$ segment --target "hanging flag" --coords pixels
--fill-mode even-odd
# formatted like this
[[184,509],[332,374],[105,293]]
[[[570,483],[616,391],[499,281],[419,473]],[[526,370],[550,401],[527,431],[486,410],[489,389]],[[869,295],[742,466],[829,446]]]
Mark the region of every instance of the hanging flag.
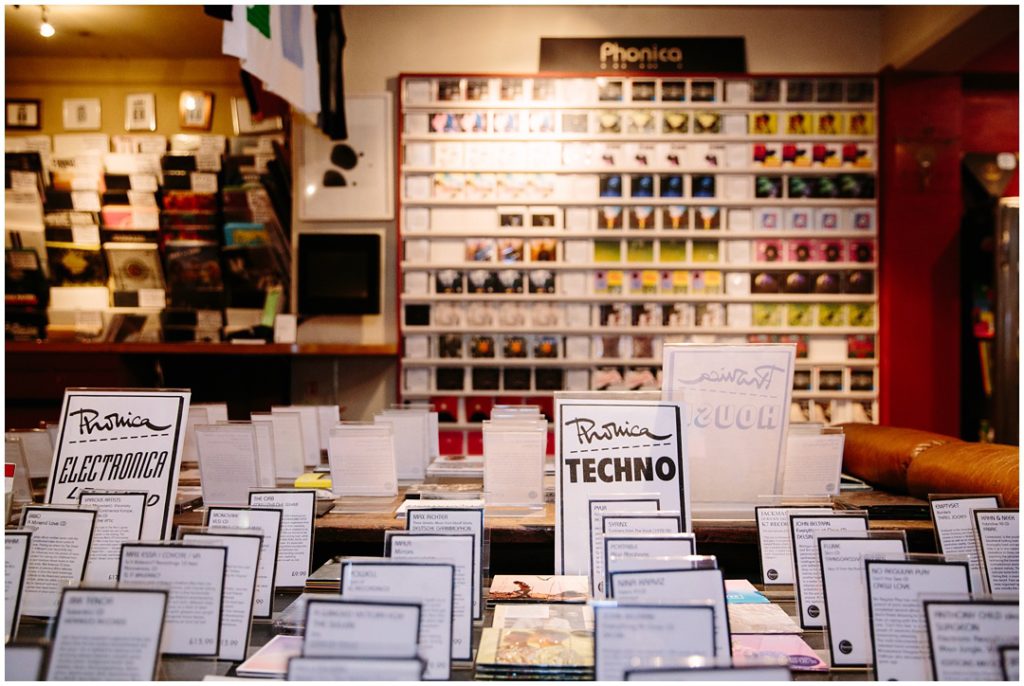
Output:
[[235,7],[230,21],[225,21],[222,38],[222,50],[225,54],[238,57],[244,70],[262,81],[265,88],[287,100],[294,108],[313,117],[320,112],[319,91],[319,79],[313,7],[305,5],[253,5]]

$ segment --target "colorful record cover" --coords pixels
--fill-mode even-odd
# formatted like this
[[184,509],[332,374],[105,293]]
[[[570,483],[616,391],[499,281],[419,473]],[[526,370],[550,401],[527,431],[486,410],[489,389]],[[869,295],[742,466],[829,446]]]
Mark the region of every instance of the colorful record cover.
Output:
[[144,289],[164,289],[164,282],[157,244],[110,244],[104,246],[111,276],[114,282],[114,289],[121,291],[138,291]]
[[106,267],[100,246],[84,246],[71,243],[59,243],[47,242],[46,249],[51,284],[55,286],[106,286],[108,281]]
[[585,602],[589,597],[589,581],[586,576],[560,575],[543,576],[531,575],[494,575],[488,594],[488,599],[494,601],[537,601],[560,602]]

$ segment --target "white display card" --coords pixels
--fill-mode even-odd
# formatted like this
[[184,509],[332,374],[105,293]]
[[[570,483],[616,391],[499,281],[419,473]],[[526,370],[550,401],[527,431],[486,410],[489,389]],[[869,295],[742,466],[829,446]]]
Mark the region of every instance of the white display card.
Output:
[[513,420],[485,421],[482,429],[483,447],[483,483],[484,499],[488,506],[509,506],[542,507],[544,503],[544,479],[547,421],[521,422]]
[[324,452],[328,451],[329,438],[331,430],[341,421],[340,414],[340,407],[337,405],[321,405],[316,407],[318,432],[320,449]]
[[758,533],[758,541],[763,585],[786,585],[795,583],[795,575],[793,565],[793,552],[789,516],[797,514],[814,515],[832,511],[831,507],[826,506],[814,507],[788,507],[760,506],[755,508],[755,516]]
[[67,588],[63,592],[48,661],[46,680],[51,681],[152,681],[156,679],[165,615],[169,610],[169,594],[166,590],[148,589]]
[[257,454],[257,472],[259,476],[259,486],[265,488],[273,488],[277,485],[273,433],[273,416],[269,413],[252,413],[250,417],[253,430]]
[[288,659],[287,681],[420,681],[424,674],[424,662],[417,658],[397,658],[313,657],[298,656]]
[[833,496],[839,494],[840,478],[845,439],[845,435],[840,433],[828,434],[789,434],[786,444],[782,493],[788,496]]
[[281,526],[275,582],[278,588],[302,588],[311,570],[315,525],[316,503],[316,491],[312,489],[294,490],[254,491],[249,494],[249,506],[254,509],[280,509],[283,514]]
[[670,660],[696,655],[710,657],[715,657],[715,630],[714,611],[711,605],[635,606],[623,606],[609,603],[595,605],[594,649],[595,653],[595,681],[622,681],[625,673],[636,661],[647,661],[655,659]]
[[760,496],[781,493],[782,469],[788,428],[795,354],[795,346],[784,344],[713,345],[671,344],[664,346],[662,398],[686,401],[686,431],[691,469],[691,491],[699,496],[702,506],[712,510],[722,507],[752,509]]
[[5,643],[17,634],[17,629],[20,617],[22,596],[32,535],[31,531],[10,529],[5,531],[5,553],[4,557],[5,583],[4,609],[5,613]]
[[148,494],[143,492],[123,492],[82,490],[79,496],[79,505],[96,511],[96,521],[84,578],[85,583],[98,583],[116,581],[122,543],[138,541],[142,538],[143,518]]
[[220,546],[227,549],[227,554],[224,585],[224,605],[221,620],[220,648],[217,657],[224,660],[241,661],[245,659],[250,640],[258,565],[263,536],[254,532],[244,530],[232,531],[202,529],[198,531],[182,533],[181,540],[189,544]]
[[422,677],[427,680],[447,680],[451,677],[452,625],[454,615],[455,567],[451,563],[402,562],[387,560],[343,560],[341,570],[341,592],[347,599],[384,600],[419,603],[422,607],[420,630],[420,655],[428,662]]
[[304,464],[307,469],[312,469],[320,464],[320,437],[318,421],[318,410],[316,406],[293,405],[286,408],[298,411],[301,415],[302,429],[302,444],[304,459]]
[[630,561],[675,557],[690,556],[696,553],[695,535],[691,533],[672,533],[668,534],[607,534],[602,537],[604,580],[604,590],[609,588],[611,571],[629,570]]
[[600,516],[599,533],[595,550],[595,559],[592,565],[593,578],[591,580],[593,594],[597,597],[603,596],[606,592],[605,584],[607,573],[605,565],[604,544],[603,540],[605,535],[648,534],[671,534],[682,533],[683,525],[681,513],[664,511],[645,513],[618,513],[614,511]]
[[666,682],[689,681],[712,682],[720,681],[733,682],[776,681],[792,681],[792,674],[788,666],[782,665],[769,666],[751,665],[740,665],[730,667],[668,668],[626,670],[625,681],[653,681]]
[[6,682],[41,681],[46,677],[44,673],[46,654],[46,645],[41,643],[6,643],[5,648],[4,671],[4,678]]
[[979,592],[983,589],[983,576],[981,568],[981,555],[973,517],[971,513],[975,509],[995,509],[1001,507],[999,496],[992,494],[962,496],[930,496],[929,501],[932,519],[935,531],[938,552],[947,555],[966,555],[970,566],[972,588]]
[[868,601],[875,680],[928,681],[933,679],[923,605],[923,599],[948,594],[965,594],[970,592],[968,566],[966,562],[948,562],[915,560],[893,561],[866,560],[865,564],[867,575]]
[[144,543],[125,543],[122,548],[119,573],[121,587],[152,587],[167,588],[169,592],[163,635],[160,652],[171,655],[216,656],[220,648],[221,619],[223,610],[227,552],[227,547],[220,546]]
[[262,542],[257,570],[253,614],[255,618],[266,619],[272,616],[278,554],[283,516],[283,511],[279,509],[274,510],[231,507],[212,507],[207,509],[206,525],[212,534],[221,529],[242,529],[251,530],[262,535]]
[[199,457],[200,480],[204,505],[246,505],[249,490],[259,486],[256,443],[254,430],[251,424],[209,424],[195,427],[195,435]]
[[966,601],[925,599],[924,607],[934,679],[938,681],[998,681],[1003,678],[999,645],[1019,645],[1020,621],[1019,600],[982,600]]
[[421,605],[411,603],[391,603],[350,600],[343,598],[314,598],[306,602],[303,655],[309,657],[326,657],[409,658],[416,657],[419,637]]
[[22,615],[53,617],[58,609],[62,589],[69,584],[82,582],[96,519],[96,511],[52,506],[27,506],[22,512],[22,527],[31,531],[32,536],[25,574],[21,611]]
[[187,407],[187,414],[186,425],[183,440],[183,448],[182,461],[190,463],[198,462],[199,458],[196,441],[195,430],[195,426],[210,424],[207,407],[202,405],[194,404]]
[[301,475],[305,470],[304,458],[302,417],[301,413],[292,408],[283,408],[273,407],[271,411],[273,435],[273,448],[276,480],[292,480]]
[[[655,513],[661,508],[661,498],[652,493],[633,496],[617,494],[610,494],[604,497],[589,499],[587,503],[588,522],[589,554],[588,568],[578,573],[588,575],[592,595],[599,597],[604,595],[603,581],[604,577],[603,556],[603,516],[615,513]],[[573,535],[574,531],[566,534]]]
[[184,426],[191,391],[166,390],[138,391],[109,391],[89,389],[68,389],[65,393],[59,424],[59,432],[47,493],[47,502],[57,504],[77,503],[79,489],[143,491],[149,494],[143,526],[143,537],[148,540],[169,539],[172,535],[174,507],[180,469]]
[[48,477],[53,455],[53,443],[49,432],[44,429],[27,429],[25,430],[13,430],[6,433],[20,439],[30,478],[34,479]]
[[473,566],[476,545],[475,538],[470,534],[437,534],[406,532],[389,530],[385,532],[385,557],[398,560],[418,560],[451,563],[455,568],[455,588],[452,636],[452,658],[456,660],[472,660],[473,598],[481,596],[481,590],[473,574]]
[[[385,412],[374,417],[374,423],[391,426],[393,433],[397,475],[399,480],[422,481],[425,477],[428,458],[428,435],[429,419],[425,411],[402,410]],[[432,672],[428,665],[427,672]]]
[[[624,494],[659,498],[659,509],[682,512],[685,530],[690,531],[689,483],[683,424],[683,406],[677,403],[612,400],[578,400],[556,396],[555,447],[556,490],[555,569],[557,574],[588,575],[593,562],[596,545],[594,538],[600,531],[589,514],[590,501]],[[589,532],[580,525],[588,520],[593,528]]]
[[328,456],[332,485],[331,489],[335,496],[369,496],[392,497],[397,495],[397,473],[393,427],[387,423],[343,423],[331,429],[328,442]]
[[867,668],[874,662],[871,647],[865,568],[865,559],[902,559],[907,552],[904,538],[861,538],[819,537],[818,542],[831,665],[854,668]]
[[725,582],[722,571],[718,569],[675,569],[650,571],[618,571],[611,574],[610,587],[611,595],[619,605],[672,605],[710,602],[714,610],[715,653],[718,657],[732,655],[729,620],[726,602]]
[[867,538],[868,520],[867,514],[850,512],[809,515],[790,515],[790,525],[794,557],[796,602],[800,612],[800,622],[802,629],[825,627],[824,597],[821,580],[821,571],[817,539],[824,536],[851,536],[859,534]]
[[[482,589],[483,579],[484,515],[484,508],[421,508],[413,504],[408,508],[406,516],[406,526],[409,531],[421,533],[470,534],[474,536],[475,542],[473,576],[478,588]],[[475,621],[483,618],[482,593],[473,593],[473,615]]]
[[987,586],[991,593],[1019,593],[1020,560],[1019,551],[1020,525],[1018,509],[975,509],[973,513]]
[[229,421],[227,403],[194,403],[190,405],[190,411],[194,408],[205,410],[206,424],[226,423]]

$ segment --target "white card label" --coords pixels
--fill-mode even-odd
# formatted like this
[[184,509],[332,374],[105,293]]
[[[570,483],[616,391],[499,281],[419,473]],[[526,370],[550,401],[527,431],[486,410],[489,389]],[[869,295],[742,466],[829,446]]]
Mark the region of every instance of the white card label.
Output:
[[[423,533],[468,534],[473,535],[475,543],[473,577],[478,589],[482,589],[483,577],[482,563],[484,530],[484,510],[480,508],[433,508],[427,509],[419,508],[414,505],[408,508],[406,517],[407,529],[411,532]],[[483,615],[481,593],[473,593],[473,607],[474,619],[481,619]]]
[[66,585],[80,582],[83,577],[96,517],[96,511],[51,507],[26,507],[22,516],[22,527],[33,532],[26,569],[21,613],[25,615],[51,617],[55,615],[59,605],[61,591]]
[[433,563],[409,563],[343,560],[341,574],[341,594],[349,598],[371,600],[389,600],[421,603],[422,608],[420,636],[420,655],[428,662],[422,678],[428,680],[446,680],[450,678],[452,647],[452,625],[454,610],[455,571],[453,564]]
[[651,535],[617,534],[602,536],[605,589],[610,588],[610,574],[614,571],[628,570],[634,561],[695,555],[695,534],[676,533],[669,535]]
[[668,668],[644,670],[627,670],[625,677],[625,681],[657,681],[661,682],[694,681],[708,682],[715,681],[738,682],[767,681],[792,681],[792,675],[788,666],[736,666],[738,667],[687,668]]
[[409,658],[416,656],[420,622],[421,607],[417,604],[389,603],[311,598],[307,603],[303,655],[311,657],[386,657]]
[[161,652],[176,655],[215,656],[219,653],[221,620],[223,610],[227,548],[210,546],[127,543],[122,548],[119,573],[120,584],[124,587],[167,587],[169,592]]
[[255,434],[250,424],[208,424],[195,427],[203,501],[207,505],[248,505],[248,495],[250,490],[259,486]]
[[634,572],[627,571],[616,572],[611,576],[612,592],[615,600],[621,605],[664,605],[711,602],[714,610],[715,654],[721,656],[732,654],[724,579],[722,571],[717,569],[677,569],[673,570],[640,571]]
[[880,561],[868,560],[866,566],[872,648],[875,658],[875,678],[879,681],[929,681],[933,679],[923,605],[923,598],[939,595],[970,592],[968,565],[963,562]]
[[595,498],[588,501],[588,517],[589,561],[586,573],[590,581],[592,596],[601,597],[604,593],[604,572],[602,551],[603,517],[612,513],[627,513],[654,512],[660,509],[660,497],[650,494],[642,494],[638,497],[628,496],[610,496],[606,498]]
[[280,480],[293,480],[304,472],[304,460],[302,422],[301,413],[293,409],[277,408],[271,408],[272,417],[274,454],[276,469],[276,478]]
[[473,574],[476,542],[471,534],[438,534],[386,531],[385,556],[398,560],[428,560],[454,564],[455,571],[455,589],[452,635],[452,658],[458,660],[472,660],[473,597],[482,593]]
[[260,534],[230,534],[223,532],[212,532],[208,531],[199,533],[187,533],[182,536],[183,542],[204,545],[221,546],[227,549],[224,589],[224,603],[221,622],[220,646],[217,658],[239,662],[246,658],[249,642],[259,556],[262,543]]
[[938,600],[934,601],[924,600],[924,606],[935,681],[998,681],[1003,678],[999,645],[1019,645],[1020,610],[1018,601],[986,601],[964,602]]
[[310,572],[315,524],[316,492],[312,490],[293,490],[289,491],[254,491],[249,494],[249,506],[254,509],[278,509],[282,511],[283,517],[281,526],[276,575],[276,584],[278,588],[290,588],[303,587]]
[[299,656],[291,658],[288,663],[287,681],[418,681],[422,678],[424,667],[423,662],[417,658],[394,659],[396,658],[316,657]]
[[68,589],[64,591],[49,657],[47,681],[150,681],[156,679],[162,629],[168,604],[168,593],[162,590],[138,589]]
[[[392,427],[385,424],[338,425],[331,430],[328,445],[328,460],[330,465],[333,493],[338,496],[397,496],[397,476],[394,439]],[[375,459],[365,459],[370,454]]]
[[596,606],[594,643],[595,657],[595,680],[600,681],[622,681],[627,669],[658,660],[669,661],[694,655],[715,657],[714,618],[712,606],[677,606]]
[[793,566],[793,554],[789,515],[800,514],[814,515],[832,511],[831,507],[809,507],[801,508],[760,506],[755,509],[763,584],[768,585],[786,585],[795,583],[795,576]]
[[211,533],[217,533],[216,529],[248,529],[263,536],[257,570],[253,616],[262,619],[270,618],[272,614],[277,558],[283,514],[281,510],[261,510],[241,508],[210,507],[207,512],[206,524]]
[[13,644],[9,643],[5,646],[4,677],[7,682],[34,681],[41,681],[45,678],[44,671],[46,652],[46,646],[42,644]]
[[835,538],[822,537],[818,539],[831,662],[834,666],[857,667],[867,667],[874,662],[871,646],[864,558],[892,558],[906,553],[906,546],[903,539]]
[[142,534],[143,516],[148,494],[140,492],[99,492],[91,491],[81,491],[79,503],[83,507],[96,510],[97,516],[84,579],[87,583],[116,581],[122,543],[140,540]]
[[1019,509],[1003,509],[987,510],[977,509],[973,512],[977,531],[987,585],[991,593],[1018,593],[1020,570],[1019,543],[1020,532]]
[[58,504],[76,503],[80,489],[143,491],[149,494],[143,526],[143,538],[153,540],[170,538],[182,451],[183,432],[190,395],[190,391],[108,391],[85,389],[69,389],[65,394],[59,425],[59,433],[47,493],[47,502]]
[[30,531],[23,531],[7,530],[5,534],[5,554],[4,558],[5,578],[5,598],[4,602],[5,620],[5,642],[16,634],[21,607],[22,592],[24,587],[26,564],[30,548],[32,535]]
[[794,564],[796,580],[795,587],[797,603],[800,613],[800,623],[803,628],[820,628],[825,626],[825,618],[824,597],[821,580],[821,568],[818,551],[818,538],[825,536],[856,535],[867,536],[868,520],[866,515],[859,515],[821,514],[823,515],[790,515],[790,525],[794,555]]
[[938,543],[939,552],[946,555],[967,555],[972,577],[972,587],[980,592],[982,588],[981,556],[972,513],[973,509],[993,509],[999,507],[998,497],[992,495],[932,498],[930,502],[931,513]]

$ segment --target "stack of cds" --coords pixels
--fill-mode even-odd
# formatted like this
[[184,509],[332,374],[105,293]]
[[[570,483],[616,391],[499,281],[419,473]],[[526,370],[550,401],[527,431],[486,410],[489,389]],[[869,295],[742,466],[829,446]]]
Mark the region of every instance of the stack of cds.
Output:
[[593,680],[594,674],[593,610],[588,606],[580,604],[500,604],[495,607],[493,626],[483,629],[476,661],[476,678],[483,680],[514,680],[537,679],[570,680]]

